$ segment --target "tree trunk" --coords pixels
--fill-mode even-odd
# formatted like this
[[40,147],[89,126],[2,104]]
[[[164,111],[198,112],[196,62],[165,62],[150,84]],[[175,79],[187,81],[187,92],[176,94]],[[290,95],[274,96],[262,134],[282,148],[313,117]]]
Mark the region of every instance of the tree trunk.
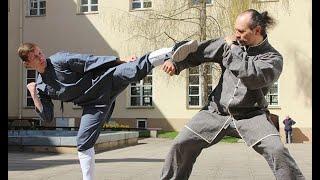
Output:
[[[208,80],[207,76],[208,72],[208,68],[205,67],[205,64],[201,64],[199,67],[200,81],[199,81],[201,89],[200,93],[201,99],[200,103],[201,106],[205,106],[207,104],[208,92]],[[200,23],[200,41],[202,41],[206,40],[206,22],[207,18],[206,9],[206,0],[200,0],[200,9],[199,13],[200,13],[199,19]]]

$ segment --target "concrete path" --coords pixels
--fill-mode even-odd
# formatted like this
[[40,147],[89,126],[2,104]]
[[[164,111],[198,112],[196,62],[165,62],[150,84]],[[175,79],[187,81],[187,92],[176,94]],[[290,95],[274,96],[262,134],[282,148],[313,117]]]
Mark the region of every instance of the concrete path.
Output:
[[[172,143],[172,140],[156,138],[140,139],[138,145],[128,147],[109,151],[96,154],[96,180],[155,180],[159,179],[161,169],[166,155]],[[269,167],[263,157],[256,153],[253,149],[249,148],[243,143],[239,143],[231,144],[221,142],[202,151],[195,164],[191,175],[190,180],[211,180],[215,179],[220,180],[270,180],[275,179]],[[76,154],[58,154],[38,153],[8,152],[8,174],[9,180],[78,180],[82,179],[80,168]],[[312,144],[285,144],[291,154],[295,159],[307,180],[312,180]]]

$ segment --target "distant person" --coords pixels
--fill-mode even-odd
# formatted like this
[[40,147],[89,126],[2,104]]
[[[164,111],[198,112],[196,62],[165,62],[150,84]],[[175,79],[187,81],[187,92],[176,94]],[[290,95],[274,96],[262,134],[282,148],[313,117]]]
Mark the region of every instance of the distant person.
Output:
[[284,118],[283,123],[286,126],[284,127],[286,138],[286,143],[290,143],[288,144],[292,143],[292,127],[296,122],[287,115],[285,119]]

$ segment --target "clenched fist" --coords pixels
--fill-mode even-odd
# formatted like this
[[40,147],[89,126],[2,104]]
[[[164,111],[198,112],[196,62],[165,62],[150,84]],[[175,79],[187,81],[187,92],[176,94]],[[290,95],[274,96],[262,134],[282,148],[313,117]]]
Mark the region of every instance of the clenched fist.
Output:
[[167,62],[166,60],[162,66],[162,70],[167,73],[171,76],[175,74],[175,67],[172,61],[171,60],[167,60]]

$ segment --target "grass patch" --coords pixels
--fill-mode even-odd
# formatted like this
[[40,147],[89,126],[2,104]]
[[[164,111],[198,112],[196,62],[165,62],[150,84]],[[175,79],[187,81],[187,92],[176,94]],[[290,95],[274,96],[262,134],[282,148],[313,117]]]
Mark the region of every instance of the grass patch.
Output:
[[239,139],[239,138],[234,137],[230,136],[226,136],[219,142],[230,143],[237,143]]
[[[166,138],[173,139],[177,136],[179,132],[173,131],[159,131],[158,134],[158,138]],[[220,142],[229,143],[237,143],[239,139],[240,138],[237,138],[229,136],[225,136]]]
[[158,138],[165,138],[174,139],[178,134],[178,132],[174,131],[159,131],[158,134]]

